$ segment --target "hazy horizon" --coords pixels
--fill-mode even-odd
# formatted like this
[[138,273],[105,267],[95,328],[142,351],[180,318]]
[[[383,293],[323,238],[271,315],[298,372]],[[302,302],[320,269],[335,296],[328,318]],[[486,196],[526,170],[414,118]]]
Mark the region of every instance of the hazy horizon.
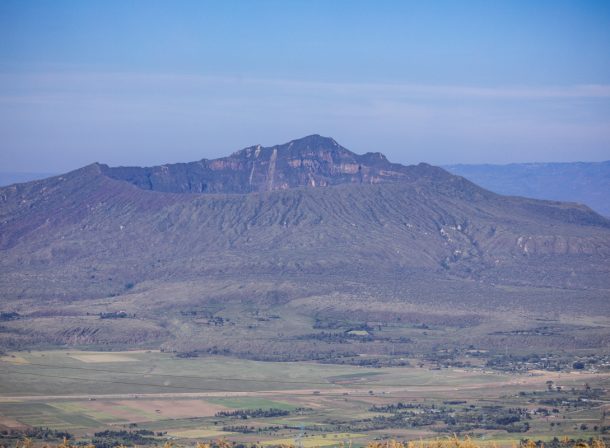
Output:
[[[19,176],[23,175],[29,177],[33,180],[58,175],[81,168],[90,164],[98,163],[110,166],[131,166],[148,167],[171,164],[195,162],[206,158],[189,160],[166,160],[155,165],[140,163],[136,163],[129,165],[122,164],[116,165],[110,164],[103,160],[92,160],[82,165],[73,167],[63,171],[56,171],[52,172],[46,171],[24,170],[0,170],[0,175],[15,175]],[[475,163],[469,163],[463,162],[431,164],[439,167],[466,166],[482,166],[486,165],[497,166],[522,165],[540,165],[549,164],[554,165],[567,164],[601,164],[610,162],[610,155],[608,159],[596,160],[587,160],[579,159],[556,162],[550,161],[517,161],[502,163],[491,163],[487,162]],[[219,158],[226,157],[235,152],[257,144],[255,143],[242,148],[236,148],[218,156]],[[421,163],[430,163],[424,160],[417,162],[402,162],[388,158],[393,163],[399,163],[405,165],[411,165]],[[274,144],[261,144],[265,147],[270,147],[287,143],[288,142],[281,142]],[[359,154],[363,154],[369,152],[366,148],[361,151],[353,151]],[[168,154],[172,151],[168,150]],[[378,151],[385,154],[383,151]]]
[[[6,180],[8,177],[22,178],[26,180],[16,180],[10,183],[24,182],[63,174],[67,172],[81,168],[90,164],[97,163],[113,166],[138,166],[143,167],[165,165],[170,164],[194,162],[205,158],[189,160],[166,160],[155,165],[140,163],[135,163],[131,165],[113,165],[108,163],[103,160],[93,160],[82,165],[73,167],[63,171],[56,171],[52,172],[46,171],[24,170],[0,170],[0,186],[7,185]],[[538,165],[549,164],[553,165],[566,164],[601,164],[610,162],[610,157],[605,160],[570,160],[558,162],[540,161],[518,161],[502,163],[490,163],[486,162],[476,163],[465,163],[461,162],[432,164],[441,167],[468,166],[482,166],[486,165],[495,166],[524,165]],[[228,156],[234,152],[253,146],[257,143],[241,148],[237,148],[219,156],[220,158]],[[391,162],[409,165],[421,163],[430,163],[424,160],[410,163],[406,162],[402,162],[388,158]],[[282,142],[275,144],[261,145],[265,147],[270,147],[283,144],[288,142]],[[369,152],[365,149],[356,153],[361,154]]]
[[599,161],[610,159],[610,4],[603,2],[514,2],[503,4],[445,1],[427,5],[414,2],[253,2],[74,2],[8,1],[0,3],[0,163],[7,172],[64,172],[97,161],[111,165],[155,165],[220,157],[253,144],[270,146],[315,133],[330,136],[354,152],[380,151],[393,161],[404,164],[425,162],[437,165],[485,163]]

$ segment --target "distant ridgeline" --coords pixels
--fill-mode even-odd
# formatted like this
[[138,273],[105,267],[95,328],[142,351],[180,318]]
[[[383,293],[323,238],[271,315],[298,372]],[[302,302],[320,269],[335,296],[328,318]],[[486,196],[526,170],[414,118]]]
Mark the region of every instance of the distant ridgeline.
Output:
[[483,187],[500,194],[581,203],[606,216],[610,216],[610,161],[586,163],[582,162],[566,163],[522,163],[503,165],[476,164],[472,165],[461,164],[445,166],[444,168],[454,174],[460,175]]

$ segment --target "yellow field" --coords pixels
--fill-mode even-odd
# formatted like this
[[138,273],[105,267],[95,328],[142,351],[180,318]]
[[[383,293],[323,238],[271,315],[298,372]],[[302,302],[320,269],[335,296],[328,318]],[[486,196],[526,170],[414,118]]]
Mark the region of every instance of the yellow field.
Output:
[[195,429],[187,429],[183,430],[175,430],[168,432],[168,435],[175,437],[182,438],[194,438],[192,439],[200,438],[204,438],[202,439],[221,437],[233,435],[234,433],[217,430]]
[[[306,436],[300,439],[300,442],[304,448],[309,448],[334,445],[337,445],[342,442],[352,439],[366,437],[364,434],[352,433],[330,433],[324,435]],[[260,443],[262,446],[281,445],[295,445],[295,438],[286,438],[284,439],[276,439],[264,441]]]
[[22,365],[25,364],[29,364],[30,362],[24,358],[20,356],[14,355],[7,355],[3,356],[0,356],[0,362],[6,362],[14,364]]

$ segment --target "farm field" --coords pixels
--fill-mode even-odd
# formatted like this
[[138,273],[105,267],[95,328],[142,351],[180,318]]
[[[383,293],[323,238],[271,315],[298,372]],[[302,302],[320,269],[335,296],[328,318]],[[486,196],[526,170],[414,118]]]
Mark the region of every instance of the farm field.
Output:
[[[598,436],[610,423],[605,415],[610,408],[608,389],[610,374],[586,372],[532,372],[525,374],[508,374],[479,368],[431,370],[427,367],[391,367],[373,368],[305,362],[261,362],[222,357],[181,358],[157,351],[95,352],[54,350],[9,353],[0,360],[0,429],[9,430],[43,427],[69,432],[80,438],[91,438],[100,431],[150,431],[160,438],[185,441],[225,438],[232,440],[267,445],[294,442],[296,437],[303,446],[330,446],[349,440],[355,445],[362,445],[376,438],[430,439],[449,434],[457,428],[480,439],[506,443],[526,437],[545,439],[563,435],[578,437]],[[493,424],[473,426],[483,411],[505,425]],[[510,413],[520,408],[518,416]]]

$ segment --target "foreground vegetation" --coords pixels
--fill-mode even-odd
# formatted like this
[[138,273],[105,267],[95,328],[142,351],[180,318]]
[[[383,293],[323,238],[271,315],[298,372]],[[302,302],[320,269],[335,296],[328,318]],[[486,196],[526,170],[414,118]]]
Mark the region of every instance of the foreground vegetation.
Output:
[[[393,439],[369,442],[365,448],[470,448],[497,447],[497,443],[485,444],[478,443],[467,437],[462,439],[455,436],[431,441],[401,441]],[[546,446],[552,448],[606,448],[606,442],[602,439],[576,440],[564,437],[560,440],[556,438],[546,445],[542,442],[525,439],[513,444],[512,448],[542,448]],[[198,448],[257,448],[256,444],[248,445],[238,444],[222,439],[208,442],[197,442],[193,447]],[[71,442],[65,437],[62,442],[54,444],[44,444],[42,448],[101,448],[94,443],[85,443]],[[15,443],[14,448],[34,448],[35,444],[31,439],[26,438]],[[166,442],[161,447],[166,448],[177,448],[181,446],[171,442]],[[294,444],[283,444],[274,446],[281,448],[299,448]],[[346,444],[342,441],[335,445],[340,448],[345,448]],[[117,445],[118,448],[128,448],[124,445]],[[0,444],[4,448],[10,448],[5,444]],[[350,441],[349,447],[353,446]]]

